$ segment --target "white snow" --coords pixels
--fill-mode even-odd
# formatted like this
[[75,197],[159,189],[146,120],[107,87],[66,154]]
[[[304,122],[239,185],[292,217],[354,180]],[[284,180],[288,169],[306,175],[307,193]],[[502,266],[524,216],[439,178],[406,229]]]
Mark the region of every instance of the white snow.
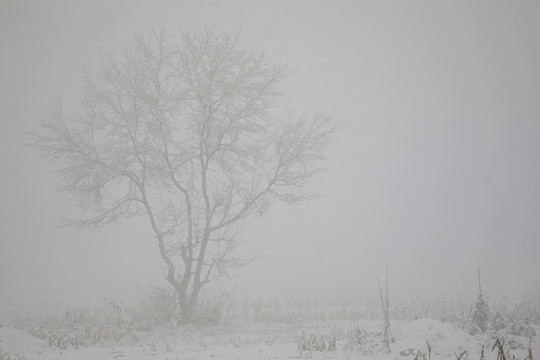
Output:
[[[456,355],[466,350],[468,359],[480,359],[481,345],[485,345],[484,355],[486,360],[498,358],[496,351],[491,351],[494,341],[489,335],[471,335],[454,325],[427,318],[413,321],[396,321],[391,323],[391,334],[394,340],[391,344],[392,353],[388,354],[383,353],[381,330],[381,322],[360,320],[356,324],[363,334],[360,343],[353,347],[347,345],[352,324],[347,321],[329,321],[291,324],[285,323],[262,323],[230,322],[222,325],[199,328],[190,326],[177,329],[156,329],[150,332],[141,334],[141,341],[131,346],[113,347],[92,346],[78,349],[72,348],[62,349],[50,347],[47,341],[35,337],[12,326],[0,327],[0,346],[2,352],[10,354],[12,358],[17,355],[32,359],[79,359],[83,360],[116,359],[238,359],[276,359],[309,358],[309,351],[299,352],[297,340],[302,332],[333,336],[337,338],[337,350],[324,352],[312,351],[311,355],[313,359],[413,359],[419,351],[427,355],[427,340],[431,347],[431,359],[456,359]],[[514,348],[508,350],[519,359],[527,358],[528,338],[515,336],[507,340],[507,345],[513,344]],[[533,340],[533,358],[540,356],[540,346],[537,335]]]

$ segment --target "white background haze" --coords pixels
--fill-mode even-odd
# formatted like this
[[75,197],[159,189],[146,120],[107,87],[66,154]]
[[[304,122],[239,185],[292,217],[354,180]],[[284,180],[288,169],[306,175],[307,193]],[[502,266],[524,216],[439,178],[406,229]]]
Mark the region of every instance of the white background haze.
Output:
[[249,221],[245,234],[249,240],[240,253],[263,257],[244,268],[232,271],[232,284],[238,297],[377,297],[376,275],[382,276],[389,264],[391,296],[476,295],[476,266],[481,267],[484,293],[493,296],[540,293],[540,2],[526,1],[251,1],[29,1],[0,1],[0,310],[20,310],[54,306],[99,304],[103,298],[128,301],[140,298],[149,283],[163,283],[162,263],[146,218],[134,219],[100,231],[59,230],[60,217],[78,214],[67,197],[54,191],[61,184],[57,166],[38,159],[35,151],[24,145],[32,140],[24,132],[37,131],[39,122],[45,120],[58,96],[68,111],[76,111],[85,72],[95,74],[101,54],[120,55],[136,34],[146,35],[162,24],[173,39],[183,31],[205,26],[233,32],[240,31],[244,47],[265,52],[268,60],[285,64],[293,71],[283,85],[285,92],[281,109],[308,116],[320,111],[332,115],[339,130],[323,167],[330,169],[311,182],[312,189],[322,197],[295,207],[275,206],[266,217]]

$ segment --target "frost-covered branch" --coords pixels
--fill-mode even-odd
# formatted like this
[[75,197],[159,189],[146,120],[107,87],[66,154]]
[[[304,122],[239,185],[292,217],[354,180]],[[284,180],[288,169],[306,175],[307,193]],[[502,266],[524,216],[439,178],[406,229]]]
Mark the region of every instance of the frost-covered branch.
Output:
[[161,28],[147,38],[137,37],[120,60],[104,56],[98,74],[88,74],[80,112],[67,117],[59,104],[43,126],[33,145],[43,157],[59,163],[62,170],[63,190],[79,201],[83,216],[74,222],[81,226],[99,226],[116,222],[123,217],[145,215],[156,238],[161,257],[167,267],[167,280],[176,290],[184,319],[189,321],[195,310],[201,288],[215,277],[226,273],[226,269],[243,263],[234,253],[242,242],[241,229],[244,222],[251,215],[263,216],[275,200],[295,204],[312,196],[306,190],[307,181],[320,170],[318,166],[330,142],[333,129],[329,116],[317,115],[311,120],[289,116],[282,120],[274,111],[281,92],[280,86],[288,74],[285,68],[267,64],[263,55],[244,50],[239,36],[203,30],[183,34],[180,44],[172,43]]

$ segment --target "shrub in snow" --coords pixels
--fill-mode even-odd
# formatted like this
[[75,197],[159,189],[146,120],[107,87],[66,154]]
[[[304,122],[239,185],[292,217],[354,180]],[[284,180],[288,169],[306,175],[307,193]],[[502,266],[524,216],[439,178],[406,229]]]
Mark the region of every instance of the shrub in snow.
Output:
[[147,300],[143,305],[146,311],[145,314],[148,315],[148,319],[155,325],[159,324],[162,325],[174,325],[180,321],[180,313],[178,299],[174,290],[169,287],[156,285],[151,287],[146,299]]
[[504,306],[496,311],[493,316],[491,316],[489,320],[490,330],[498,334],[502,334],[527,337],[536,336],[536,332],[534,327],[535,321],[534,315],[536,310],[534,308],[531,304],[520,302],[514,306],[510,311]]
[[512,335],[522,336],[527,337],[532,337],[536,336],[536,333],[534,328],[529,324],[528,320],[522,320],[524,321],[517,322],[513,322],[510,327],[508,332]]
[[347,348],[354,349],[356,345],[361,345],[364,337],[366,335],[364,331],[360,328],[356,319],[353,319],[353,321],[350,332],[349,333],[349,340],[347,344]]
[[224,308],[224,303],[218,299],[213,299],[200,303],[196,312],[192,320],[193,324],[200,326],[210,325],[214,325],[218,324],[222,317],[223,312]]
[[50,316],[46,315],[28,317],[17,322],[16,327],[24,330],[36,337],[48,342],[49,346],[64,349],[69,347],[78,348],[93,345],[131,345],[140,341],[135,328],[129,323],[129,313],[125,307],[109,302],[107,306],[89,310],[79,309],[70,309],[65,311],[63,315]]
[[3,351],[1,345],[0,347],[0,360],[27,360],[27,358],[18,354],[12,355],[10,353],[6,352]]
[[486,302],[483,298],[481,294],[479,294],[478,298],[472,312],[470,320],[469,329],[468,329],[471,334],[484,333],[488,330],[488,306]]
[[307,352],[310,356],[313,351],[325,352],[324,351],[336,351],[336,336],[325,336],[312,333],[308,335],[303,331],[298,340],[298,348],[301,353]]

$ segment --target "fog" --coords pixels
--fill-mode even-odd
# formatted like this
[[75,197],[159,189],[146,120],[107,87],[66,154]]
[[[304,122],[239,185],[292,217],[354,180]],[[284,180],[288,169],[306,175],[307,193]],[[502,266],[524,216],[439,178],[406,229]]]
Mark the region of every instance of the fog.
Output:
[[231,279],[219,285],[234,289],[238,298],[308,297],[329,298],[377,297],[376,275],[383,276],[388,264],[390,296],[474,296],[477,291],[476,268],[481,267],[483,291],[489,296],[520,295],[540,292],[540,69],[540,4],[532,1],[383,2],[379,1],[243,1],[89,1],[4,1],[0,3],[0,148],[0,310],[21,310],[99,304],[104,297],[129,302],[141,298],[149,284],[164,284],[165,271],[147,218],[133,219],[99,231],[58,228],[62,217],[79,214],[71,199],[55,190],[62,184],[58,165],[37,158],[26,132],[37,131],[58,97],[69,111],[76,111],[86,70],[91,77],[97,70],[101,53],[119,57],[133,37],[164,25],[171,37],[199,26],[240,33],[244,48],[264,51],[268,60],[287,65],[292,72],[285,82],[281,109],[307,115],[323,111],[332,117],[338,129],[323,166],[328,170],[315,177],[309,188],[321,196],[297,206],[275,205],[266,217],[251,219],[244,230],[247,241],[238,255],[258,258],[247,266],[231,271]]

